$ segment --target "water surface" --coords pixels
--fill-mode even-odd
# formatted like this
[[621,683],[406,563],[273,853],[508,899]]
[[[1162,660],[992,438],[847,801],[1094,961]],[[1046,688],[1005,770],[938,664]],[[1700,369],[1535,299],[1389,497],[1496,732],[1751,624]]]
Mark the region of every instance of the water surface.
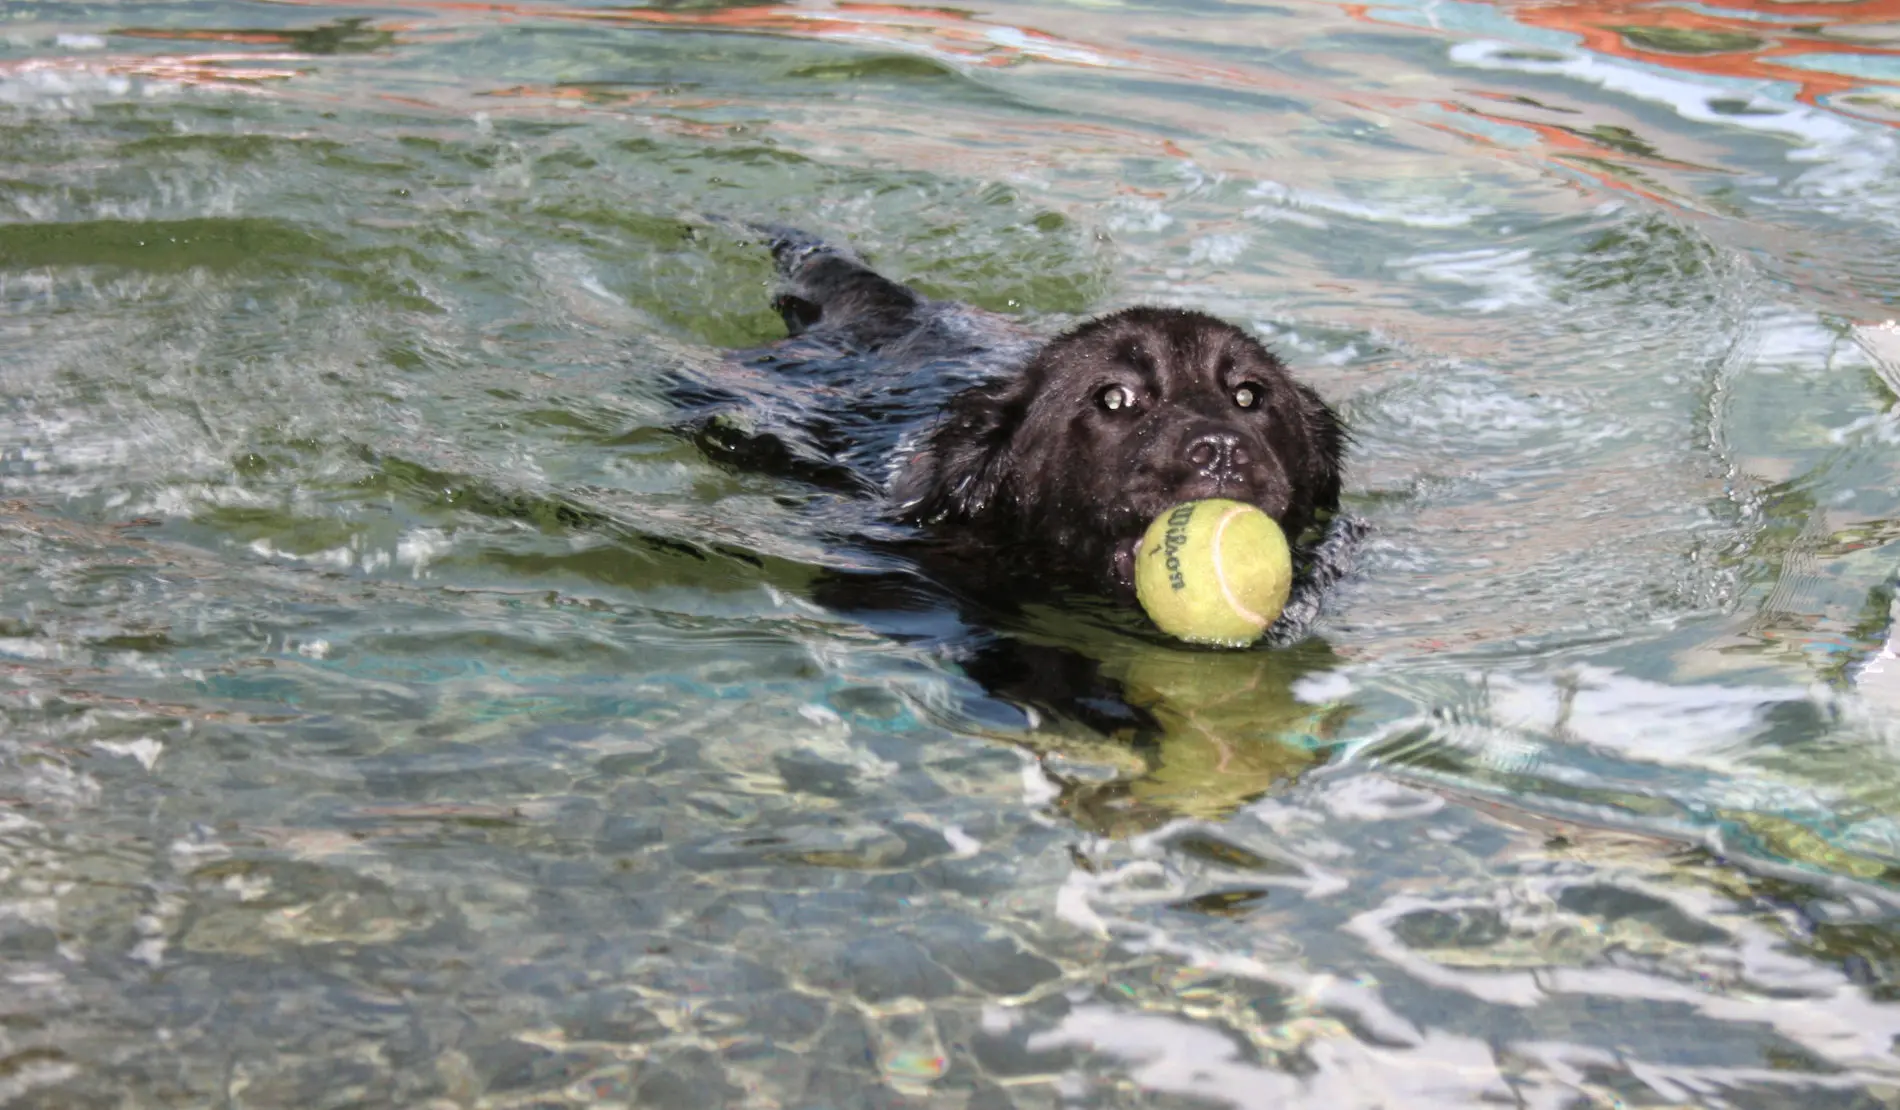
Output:
[[[398,3],[13,4],[0,28],[0,1058],[0,1100],[23,1106],[1815,1107],[1890,1106],[1900,1021],[1900,665],[1889,646],[1900,513],[1900,332],[1879,327],[1900,301],[1900,6],[1868,3],[1573,3],[492,6]],[[849,503],[711,463],[674,432],[666,381],[777,335],[767,258],[730,221],[789,221],[851,243],[895,276],[1054,331],[1092,312],[1149,301],[1219,312],[1265,335],[1355,428],[1349,500],[1377,531],[1315,640],[1285,652],[1176,653],[1068,606],[1028,613],[1009,634],[1088,653],[1166,728],[1145,746],[1003,703],[966,675],[943,638],[894,637],[816,603],[820,576],[869,565]]]

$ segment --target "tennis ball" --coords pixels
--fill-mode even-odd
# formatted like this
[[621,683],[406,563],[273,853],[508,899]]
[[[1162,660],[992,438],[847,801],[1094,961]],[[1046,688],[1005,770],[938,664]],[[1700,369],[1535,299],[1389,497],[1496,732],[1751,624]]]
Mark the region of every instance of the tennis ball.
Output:
[[1141,606],[1159,629],[1188,642],[1242,647],[1258,638],[1284,608],[1292,581],[1291,554],[1285,537],[1276,521],[1255,507],[1227,499],[1207,499],[1179,504],[1158,517],[1145,532],[1136,556],[1135,585]]

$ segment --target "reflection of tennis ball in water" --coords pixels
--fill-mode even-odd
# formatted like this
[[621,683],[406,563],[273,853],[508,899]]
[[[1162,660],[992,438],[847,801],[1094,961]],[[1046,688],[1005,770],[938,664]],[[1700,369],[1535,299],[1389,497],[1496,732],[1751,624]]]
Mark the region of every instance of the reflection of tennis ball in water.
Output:
[[1257,508],[1224,498],[1181,503],[1155,519],[1143,537],[1136,557],[1135,586],[1141,606],[1160,629],[1185,641],[1243,647],[1258,638],[1284,608],[1292,581],[1291,557],[1286,538],[1275,521]]

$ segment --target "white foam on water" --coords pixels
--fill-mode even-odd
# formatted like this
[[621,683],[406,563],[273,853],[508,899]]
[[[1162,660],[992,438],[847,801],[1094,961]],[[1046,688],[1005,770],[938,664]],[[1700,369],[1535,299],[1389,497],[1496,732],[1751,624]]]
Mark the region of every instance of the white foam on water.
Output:
[[1265,179],[1251,187],[1246,195],[1266,202],[1243,210],[1243,216],[1264,220],[1290,220],[1316,227],[1328,226],[1323,214],[1357,221],[1419,229],[1438,230],[1466,227],[1476,219],[1494,210],[1483,206],[1462,206],[1448,201],[1427,197],[1411,199],[1403,203],[1362,200],[1336,193],[1289,185]]
[[1421,253],[1393,260],[1388,264],[1409,281],[1428,281],[1466,287],[1478,291],[1478,296],[1459,302],[1459,307],[1482,313],[1540,307],[1550,303],[1551,297],[1548,283],[1536,270],[1534,253],[1527,249],[1499,248],[1475,248],[1459,251]]

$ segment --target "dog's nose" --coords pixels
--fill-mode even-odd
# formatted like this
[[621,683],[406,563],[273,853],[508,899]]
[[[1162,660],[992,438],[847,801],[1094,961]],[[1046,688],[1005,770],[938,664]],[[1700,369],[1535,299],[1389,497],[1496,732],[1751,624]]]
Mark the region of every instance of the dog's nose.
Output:
[[1238,435],[1223,431],[1209,431],[1189,439],[1185,452],[1188,462],[1198,470],[1205,473],[1236,473],[1248,465],[1247,454]]

